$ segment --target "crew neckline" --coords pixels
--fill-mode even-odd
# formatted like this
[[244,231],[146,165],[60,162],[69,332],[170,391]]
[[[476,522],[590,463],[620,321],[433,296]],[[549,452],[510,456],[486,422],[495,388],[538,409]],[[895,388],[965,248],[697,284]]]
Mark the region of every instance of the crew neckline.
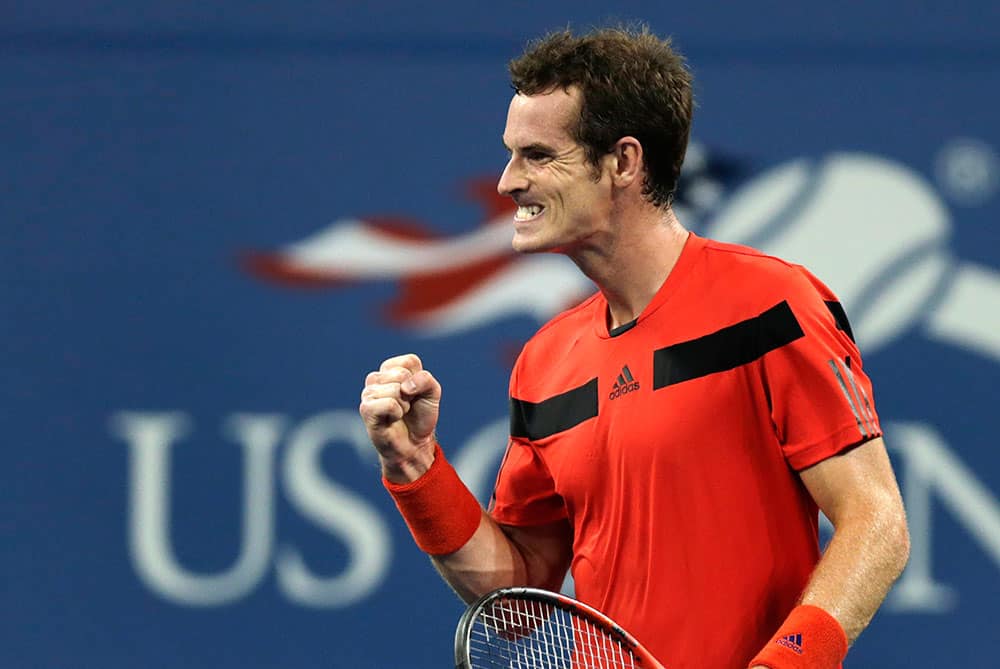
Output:
[[609,337],[613,338],[619,336],[623,334],[634,327],[638,322],[638,317],[624,324],[608,330]]
[[594,332],[600,339],[609,339],[618,337],[632,330],[669,300],[674,293],[677,285],[688,274],[690,269],[696,262],[707,240],[690,231],[677,261],[652,299],[638,317],[618,327],[609,329],[607,325],[608,304],[602,293],[598,293],[598,304],[593,313]]

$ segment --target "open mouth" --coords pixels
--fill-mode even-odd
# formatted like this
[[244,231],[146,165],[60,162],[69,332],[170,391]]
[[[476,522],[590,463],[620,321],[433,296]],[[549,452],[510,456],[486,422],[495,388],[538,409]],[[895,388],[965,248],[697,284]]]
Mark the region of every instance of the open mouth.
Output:
[[527,221],[532,220],[540,216],[544,210],[544,206],[536,204],[529,204],[527,205],[519,205],[515,213],[514,218],[517,221]]

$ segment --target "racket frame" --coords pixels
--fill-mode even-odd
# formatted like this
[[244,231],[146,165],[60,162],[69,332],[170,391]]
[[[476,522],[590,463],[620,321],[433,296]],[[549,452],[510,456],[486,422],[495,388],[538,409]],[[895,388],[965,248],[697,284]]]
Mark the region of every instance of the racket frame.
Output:
[[526,587],[509,587],[495,590],[484,595],[470,605],[459,620],[455,636],[455,669],[472,669],[470,639],[474,624],[482,611],[498,600],[509,599],[547,604],[580,617],[606,632],[630,651],[636,657],[638,666],[644,669],[665,669],[636,639],[608,616],[588,605],[566,595],[536,588]]

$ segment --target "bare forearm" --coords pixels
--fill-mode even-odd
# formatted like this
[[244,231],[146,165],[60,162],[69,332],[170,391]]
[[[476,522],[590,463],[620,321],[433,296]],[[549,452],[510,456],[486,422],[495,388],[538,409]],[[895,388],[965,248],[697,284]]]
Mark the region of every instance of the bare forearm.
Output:
[[905,566],[909,550],[909,539],[901,507],[889,501],[890,511],[875,509],[868,514],[845,521],[837,528],[802,597],[801,603],[821,607],[837,619],[843,628],[851,644],[866,627],[885,598],[890,588]]
[[[866,627],[885,598],[891,586],[905,566],[909,549],[909,539],[901,502],[890,493],[886,505],[874,507],[869,514],[854,513],[836,525],[835,533],[816,568],[800,600],[801,604],[820,608],[833,617],[844,631],[848,646],[853,643]],[[766,647],[756,659],[774,652]],[[751,669],[765,669],[765,664],[752,664]],[[789,618],[794,617],[797,610],[814,610],[798,606]],[[813,613],[808,620],[816,620]],[[803,624],[800,616],[798,624]]]
[[432,556],[432,563],[444,579],[464,601],[471,602],[480,596],[498,588],[527,583],[527,571],[524,558],[495,522],[484,512],[478,528],[472,538],[459,551],[443,556]]
[[801,602],[819,607],[834,617],[843,629],[850,644],[865,629],[905,565],[909,551],[909,536],[901,497],[882,438],[876,438],[801,472],[801,478],[815,501],[835,526],[834,535],[801,597]]
[[442,576],[463,600],[470,602],[481,595],[501,587],[526,586],[555,590],[559,589],[568,569],[572,551],[572,530],[568,522],[563,520],[545,524],[518,527],[498,524],[484,511],[478,528],[469,541],[459,550],[448,555],[432,557],[432,561]]

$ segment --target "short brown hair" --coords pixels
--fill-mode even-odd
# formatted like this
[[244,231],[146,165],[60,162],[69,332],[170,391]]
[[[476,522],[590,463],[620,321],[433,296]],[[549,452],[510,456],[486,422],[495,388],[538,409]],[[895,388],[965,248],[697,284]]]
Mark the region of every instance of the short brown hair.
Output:
[[512,85],[518,93],[529,95],[544,93],[559,87],[566,89],[576,85],[582,91],[580,122],[569,132],[585,147],[588,160],[594,165],[624,136],[634,136],[642,144],[647,172],[642,192],[654,205],[662,207],[671,204],[688,142],[693,109],[692,78],[682,56],[673,49],[669,39],[660,39],[645,26],[600,29],[577,38],[569,29],[549,34],[529,44],[524,54],[509,63]]

